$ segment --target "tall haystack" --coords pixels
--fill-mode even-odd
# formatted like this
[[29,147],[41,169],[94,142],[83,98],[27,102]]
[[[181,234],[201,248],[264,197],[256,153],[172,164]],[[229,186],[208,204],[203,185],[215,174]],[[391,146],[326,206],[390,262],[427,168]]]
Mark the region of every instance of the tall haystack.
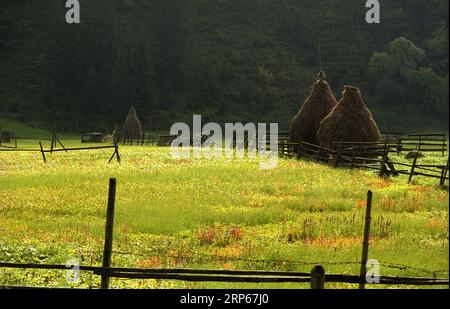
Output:
[[363,101],[361,93],[357,87],[349,86],[344,86],[343,97],[338,103],[328,116],[324,118],[321,122],[317,135],[320,145],[326,147],[331,148],[334,142],[376,142],[381,140],[381,136],[378,128],[373,118],[371,113]]
[[337,104],[337,102],[331,90],[329,85],[325,79],[325,73],[321,70],[317,76],[317,80],[314,84],[311,92],[303,104],[300,110],[292,120],[289,131],[290,138],[292,142],[296,142],[303,141],[317,145],[318,144],[317,133],[320,123],[331,111]]
[[136,109],[132,106],[129,111],[128,115],[125,120],[120,130],[120,138],[123,139],[123,138],[130,139],[138,139],[142,138],[143,130],[142,125],[137,115]]

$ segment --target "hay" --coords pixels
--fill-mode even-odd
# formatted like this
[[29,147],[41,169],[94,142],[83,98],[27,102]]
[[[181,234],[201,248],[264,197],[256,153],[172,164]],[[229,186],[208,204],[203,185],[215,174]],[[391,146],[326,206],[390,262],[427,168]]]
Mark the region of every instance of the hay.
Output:
[[310,94],[306,99],[297,115],[292,120],[289,131],[289,135],[292,142],[304,141],[313,144],[318,144],[317,133],[320,123],[331,111],[337,104],[337,102],[331,90],[329,85],[325,79],[325,73],[321,70],[317,76],[318,78],[314,84]]
[[129,111],[128,115],[125,120],[120,130],[120,138],[123,139],[138,139],[142,138],[143,131],[141,122],[140,121],[137,115],[136,109],[132,106]]
[[419,150],[416,149],[411,151],[405,155],[405,159],[423,158],[426,156]]
[[359,89],[351,86],[344,86],[343,97],[338,103],[328,116],[323,119],[320,125],[317,135],[320,145],[329,148],[333,147],[333,142],[377,142],[381,140],[381,136],[378,128],[373,118],[371,113],[363,101],[361,93]]

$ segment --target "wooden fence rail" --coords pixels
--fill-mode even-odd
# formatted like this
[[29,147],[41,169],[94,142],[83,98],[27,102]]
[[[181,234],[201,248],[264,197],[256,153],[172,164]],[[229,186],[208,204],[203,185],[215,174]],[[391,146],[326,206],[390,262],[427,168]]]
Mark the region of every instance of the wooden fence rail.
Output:
[[35,148],[10,148],[0,149],[0,152],[40,152],[42,156],[44,163],[47,163],[47,158],[46,153],[61,152],[61,151],[68,152],[73,151],[96,150],[111,149],[115,149],[111,157],[107,163],[111,163],[114,158],[116,158],[118,163],[120,163],[121,159],[119,151],[119,147],[116,142],[114,145],[108,146],[85,147],[73,148],[51,149],[45,150],[41,142],[39,142],[39,148],[33,149]]
[[307,158],[316,162],[323,162],[331,165],[335,167],[343,167],[367,169],[377,172],[379,176],[385,177],[403,175],[409,175],[408,182],[411,182],[414,176],[419,176],[437,179],[442,187],[449,180],[448,171],[448,160],[446,165],[440,164],[418,164],[418,159],[415,159],[412,164],[391,161],[389,155],[392,151],[390,147],[385,145],[376,147],[372,146],[379,143],[371,143],[372,145],[362,147],[357,145],[349,148],[350,143],[341,143],[335,144],[343,148],[330,149],[302,141],[298,143],[286,143],[279,145],[279,155],[283,157]]
[[[16,263],[0,262],[0,268],[21,269],[64,270],[71,270],[88,271],[101,277],[101,288],[106,289],[110,287],[110,278],[140,279],[155,279],[176,280],[196,282],[237,282],[260,283],[310,283],[311,289],[324,289],[326,282],[359,284],[360,288],[364,288],[366,283],[366,265],[368,257],[370,222],[372,199],[372,192],[368,191],[363,247],[363,254],[361,262],[361,271],[359,275],[336,274],[326,274],[322,265],[316,265],[310,273],[300,272],[274,271],[236,270],[177,269],[148,269],[111,267],[112,256],[114,216],[114,208],[116,193],[116,180],[111,178],[109,182],[107,215],[106,217],[105,238],[102,267],[75,265],[57,265],[26,263]],[[449,278],[442,278],[378,276],[378,284],[413,285],[422,286],[427,285],[449,285]]]

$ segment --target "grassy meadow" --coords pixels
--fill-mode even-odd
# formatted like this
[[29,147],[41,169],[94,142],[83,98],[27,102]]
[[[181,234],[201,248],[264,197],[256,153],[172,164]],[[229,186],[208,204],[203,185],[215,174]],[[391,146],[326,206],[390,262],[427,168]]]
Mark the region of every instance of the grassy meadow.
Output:
[[[120,146],[122,163],[107,163],[113,150],[103,150],[48,154],[46,165],[38,152],[0,152],[0,261],[65,264],[70,259],[78,259],[82,265],[101,265],[109,177],[117,178],[113,265],[117,267],[233,269],[310,271],[315,263],[322,263],[328,273],[358,274],[367,190],[373,190],[374,196],[370,250],[369,257],[380,261],[382,275],[448,277],[449,253],[449,203],[448,188],[438,187],[439,180],[416,177],[412,184],[408,184],[405,176],[382,180],[370,171],[335,169],[321,164],[291,159],[279,159],[278,168],[271,170],[260,170],[256,159],[173,159],[167,147]],[[99,287],[100,278],[83,272],[80,284],[68,284],[63,271],[0,269],[0,285],[28,285],[58,287]],[[164,280],[130,280],[112,279],[112,287],[143,288],[308,288],[308,284],[266,284],[192,283]],[[15,123],[0,123],[4,128],[30,135],[50,138],[49,132],[27,128]],[[80,146],[79,137],[68,135],[59,137],[66,146]],[[446,162],[446,157],[430,154],[420,162]],[[326,288],[354,288],[358,286],[329,283]],[[36,147],[37,141],[20,141],[19,146]]]

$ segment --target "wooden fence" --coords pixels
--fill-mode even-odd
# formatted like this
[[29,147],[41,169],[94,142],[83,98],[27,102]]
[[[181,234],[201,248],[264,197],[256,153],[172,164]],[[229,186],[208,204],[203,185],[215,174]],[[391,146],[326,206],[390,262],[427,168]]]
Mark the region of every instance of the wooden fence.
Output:
[[[310,283],[311,289],[324,289],[326,283],[347,283],[358,284],[360,289],[364,289],[368,283],[366,277],[367,273],[366,266],[369,254],[370,223],[372,204],[372,192],[368,191],[367,198],[366,216],[362,248],[361,270],[359,275],[337,274],[326,274],[323,266],[317,264],[310,273],[300,272],[245,270],[216,270],[194,269],[146,269],[111,267],[113,248],[114,215],[116,191],[116,179],[110,179],[109,184],[108,198],[103,256],[103,262],[101,267],[77,265],[56,265],[25,263],[16,263],[0,262],[0,268],[21,269],[68,270],[88,271],[101,277],[101,288],[106,289],[110,288],[110,278],[140,279],[157,279],[176,280],[196,282],[237,282],[260,283]],[[378,279],[378,284],[399,285],[415,285],[419,286],[436,285],[449,285],[449,278],[379,276],[372,279]]]
[[160,135],[156,132],[152,131],[150,132],[146,131],[142,136],[142,137],[138,139],[134,138],[123,138],[117,141],[121,143],[123,144],[121,145],[139,146],[143,146],[156,145],[160,139]]
[[404,175],[408,175],[408,182],[412,181],[413,177],[418,176],[439,179],[439,183],[442,187],[449,179],[449,162],[447,158],[447,164],[419,164],[416,157],[411,164],[392,161],[388,156],[392,151],[388,145],[380,145],[374,142],[372,146],[362,145],[351,146],[350,144],[341,143],[339,148],[331,149],[305,142],[295,143],[288,142],[279,144],[279,155],[285,157],[306,158],[313,161],[326,163],[336,167],[359,168],[372,170],[382,177]]
[[399,132],[388,132],[382,134],[384,141],[387,141],[390,148],[395,149],[399,152],[406,151],[411,151],[416,149],[425,152],[441,152],[443,157],[444,156],[448,146],[447,135],[443,134],[419,133],[407,134]]
[[75,151],[92,150],[111,149],[115,149],[111,157],[107,163],[111,163],[114,158],[120,163],[121,159],[119,151],[119,148],[117,144],[110,146],[85,147],[73,148],[66,148],[66,147],[59,149],[44,149],[42,142],[39,142],[39,148],[0,148],[0,153],[3,152],[37,152],[41,153],[44,163],[47,163],[47,158],[46,153],[60,152],[62,151],[66,152]]

